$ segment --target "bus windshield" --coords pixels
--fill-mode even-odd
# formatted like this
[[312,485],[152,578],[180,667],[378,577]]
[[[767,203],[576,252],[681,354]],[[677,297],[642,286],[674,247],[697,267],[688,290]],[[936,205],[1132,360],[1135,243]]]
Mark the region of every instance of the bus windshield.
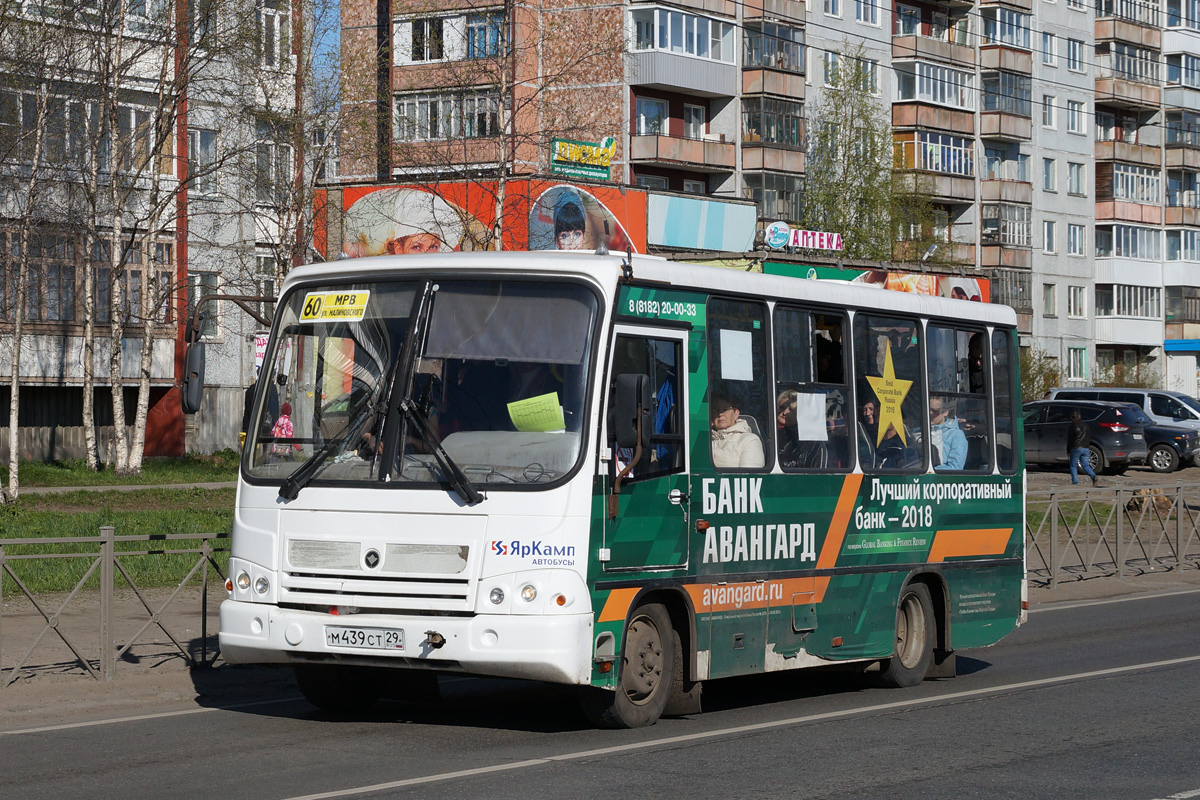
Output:
[[369,282],[294,293],[286,302],[264,370],[267,397],[259,397],[257,434],[248,459],[248,473],[256,478],[311,483],[377,481],[390,488],[452,483],[447,466],[481,489],[548,483],[566,475],[578,461],[598,302],[593,293],[580,284],[501,280],[441,280],[434,282]]

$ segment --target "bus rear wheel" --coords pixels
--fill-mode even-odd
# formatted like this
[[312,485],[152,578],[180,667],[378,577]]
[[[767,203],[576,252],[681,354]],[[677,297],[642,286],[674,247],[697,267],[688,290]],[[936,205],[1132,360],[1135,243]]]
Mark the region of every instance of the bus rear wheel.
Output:
[[653,725],[663,713],[673,685],[675,666],[674,634],[666,608],[660,603],[641,605],[633,613],[626,629],[618,686],[615,692],[588,687],[581,695],[583,710],[592,723],[603,728],[633,728]]
[[881,678],[884,685],[897,688],[917,685],[924,680],[932,660],[935,631],[934,617],[930,592],[923,583],[911,583],[902,592],[898,609],[894,649],[894,655],[883,664]]
[[384,685],[384,676],[379,669],[331,664],[296,664],[294,670],[297,684],[307,701],[321,710],[338,714],[351,714],[366,711],[380,698]]

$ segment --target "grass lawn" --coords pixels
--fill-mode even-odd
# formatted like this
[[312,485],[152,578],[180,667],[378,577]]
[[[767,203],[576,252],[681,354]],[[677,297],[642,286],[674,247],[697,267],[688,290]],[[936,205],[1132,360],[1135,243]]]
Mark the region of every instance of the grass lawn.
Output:
[[[178,583],[198,560],[199,554],[174,554],[162,551],[199,549],[201,540],[164,540],[168,534],[228,534],[232,526],[235,489],[156,489],[104,492],[78,492],[24,495],[15,503],[0,507],[0,539],[10,541],[3,549],[7,565],[32,592],[70,591],[91,566],[95,557],[69,557],[69,554],[98,554],[99,539],[83,543],[25,545],[11,542],[16,539],[98,537],[100,526],[113,526],[117,537],[134,535],[156,537],[148,541],[116,542],[116,552],[156,551],[148,555],[117,557],[139,586],[170,586]],[[19,592],[11,577],[3,574],[3,592],[7,597]],[[228,553],[222,551],[214,556],[224,573]],[[213,547],[228,550],[227,538],[213,541]],[[98,587],[98,568],[85,586]],[[56,555],[50,558],[20,559],[22,555]],[[118,575],[117,586],[124,582]]]
[[[47,462],[22,462],[19,469],[20,487],[43,487],[168,484],[179,483],[199,483],[236,480],[241,455],[236,451],[227,449],[209,456],[191,455],[180,458],[156,458],[143,460],[141,475],[119,476],[110,468],[95,472],[89,471],[82,460]],[[0,483],[7,487],[9,470],[6,463],[0,469]]]

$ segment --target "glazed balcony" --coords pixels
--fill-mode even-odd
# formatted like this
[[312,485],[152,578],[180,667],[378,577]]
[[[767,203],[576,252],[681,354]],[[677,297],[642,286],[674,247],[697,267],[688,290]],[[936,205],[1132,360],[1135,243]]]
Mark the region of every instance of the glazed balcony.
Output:
[[1163,220],[1163,208],[1158,205],[1150,205],[1117,200],[1104,200],[1098,199],[1095,205],[1095,217],[1097,221],[1107,221],[1136,224],[1159,225]]
[[981,71],[991,71],[1000,70],[1025,74],[1032,74],[1032,55],[1030,51],[999,44],[987,44],[979,46],[979,63]]
[[1100,41],[1109,40],[1125,42],[1140,47],[1158,50],[1162,45],[1162,30],[1155,26],[1150,26],[1120,18],[1109,17],[1107,18],[1097,18],[1095,22],[1095,40]]
[[1001,267],[1030,269],[1032,262],[1032,252],[1030,248],[1011,245],[986,243],[981,246],[980,266],[989,267]]
[[892,40],[892,60],[913,59],[911,58],[946,62],[960,68],[967,68],[975,64],[975,49],[970,46],[953,43],[942,38],[935,38],[922,35],[893,35]]
[[799,173],[804,173],[806,162],[806,156],[803,150],[771,146],[766,143],[750,141],[744,141],[742,151],[742,170],[747,171],[765,171]]
[[897,101],[892,104],[892,125],[897,128],[923,128],[951,132],[967,136],[975,136],[974,115],[972,111],[936,105],[916,100]]
[[980,138],[994,139],[1008,141],[1028,141],[1032,135],[1032,119],[1026,115],[1021,115],[1004,111],[986,111],[980,113]]
[[736,148],[733,143],[725,142],[723,136],[713,135],[706,139],[695,139],[658,135],[635,135],[631,137],[630,160],[633,164],[667,166],[695,171],[715,173],[732,171],[736,163]]

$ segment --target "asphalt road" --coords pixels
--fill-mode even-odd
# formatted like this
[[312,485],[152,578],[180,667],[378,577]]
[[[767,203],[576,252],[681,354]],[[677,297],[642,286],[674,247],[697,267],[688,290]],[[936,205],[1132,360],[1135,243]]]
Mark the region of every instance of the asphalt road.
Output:
[[999,645],[960,656],[959,677],[904,690],[875,689],[861,676],[819,670],[713,682],[705,690],[705,714],[634,731],[599,731],[588,728],[567,688],[500,680],[442,679],[440,700],[382,703],[373,713],[349,721],[324,717],[279,683],[236,707],[147,710],[136,716],[0,732],[0,798],[253,798],[348,797],[491,798],[678,797],[697,798],[935,798],[1078,797],[1129,800],[1200,797],[1200,717],[1195,696],[1200,676],[1200,588],[1177,587],[1170,594],[1138,595],[1036,606],[1027,624]]

